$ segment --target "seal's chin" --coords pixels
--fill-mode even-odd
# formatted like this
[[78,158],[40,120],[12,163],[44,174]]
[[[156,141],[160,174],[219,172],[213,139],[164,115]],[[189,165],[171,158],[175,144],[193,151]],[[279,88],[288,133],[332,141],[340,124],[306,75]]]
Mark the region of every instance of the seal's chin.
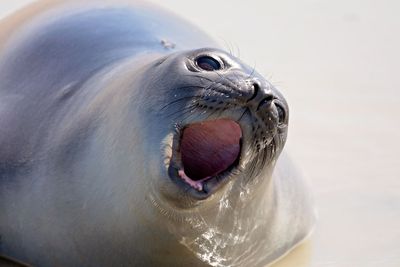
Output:
[[237,122],[229,119],[218,119],[216,120],[198,122],[187,125],[180,131],[180,135],[175,157],[171,161],[169,173],[175,181],[197,197],[205,198],[217,189],[232,173],[238,164],[241,152],[242,134],[241,128]]

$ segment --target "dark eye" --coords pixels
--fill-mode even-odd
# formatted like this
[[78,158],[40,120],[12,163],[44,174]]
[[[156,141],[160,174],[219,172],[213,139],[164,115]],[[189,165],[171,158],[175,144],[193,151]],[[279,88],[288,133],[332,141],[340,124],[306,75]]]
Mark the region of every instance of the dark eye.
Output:
[[201,56],[196,59],[196,64],[202,69],[206,71],[213,71],[221,69],[221,64],[215,59],[209,56]]

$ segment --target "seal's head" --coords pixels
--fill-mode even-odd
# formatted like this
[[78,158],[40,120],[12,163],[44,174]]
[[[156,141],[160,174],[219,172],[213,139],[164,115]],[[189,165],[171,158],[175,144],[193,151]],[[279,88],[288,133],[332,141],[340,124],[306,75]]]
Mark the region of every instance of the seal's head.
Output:
[[155,62],[150,71],[157,72],[156,79],[149,79],[144,88],[158,88],[156,92],[151,91],[152,96],[147,95],[146,105],[152,109],[146,109],[146,113],[157,117],[150,131],[159,132],[164,138],[161,152],[166,173],[162,176],[163,194],[172,199],[182,199],[183,195],[187,202],[199,204],[198,200],[206,199],[216,192],[223,191],[226,183],[233,183],[242,188],[257,188],[260,173],[271,170],[286,140],[288,120],[288,108],[285,99],[272,85],[257,73],[238,59],[229,54],[217,49],[202,49],[173,54]]
[[280,253],[274,244],[276,236],[273,231],[279,232],[278,205],[275,200],[281,189],[271,177],[277,159],[286,141],[288,122],[288,106],[282,95],[252,68],[245,65],[240,60],[225,52],[215,49],[200,49],[172,54],[148,64],[143,70],[142,78],[136,81],[141,89],[140,97],[135,97],[136,109],[143,120],[140,124],[144,129],[143,147],[149,155],[159,155],[158,165],[153,157],[148,157],[149,167],[144,178],[151,187],[146,195],[155,208],[144,209],[163,223],[161,227],[159,223],[153,228],[173,235],[176,240],[203,261],[213,266],[259,266]]

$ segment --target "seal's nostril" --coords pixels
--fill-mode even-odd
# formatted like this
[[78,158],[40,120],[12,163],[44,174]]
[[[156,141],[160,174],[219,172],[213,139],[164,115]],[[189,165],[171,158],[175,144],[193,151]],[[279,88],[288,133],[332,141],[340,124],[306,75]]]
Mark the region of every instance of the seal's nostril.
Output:
[[278,103],[274,103],[277,110],[279,123],[284,123],[286,120],[286,112],[284,108]]
[[255,98],[256,98],[257,94],[258,94],[259,88],[260,87],[258,83],[253,83],[251,87],[252,87],[253,94],[252,95],[252,96],[246,101],[249,102]]

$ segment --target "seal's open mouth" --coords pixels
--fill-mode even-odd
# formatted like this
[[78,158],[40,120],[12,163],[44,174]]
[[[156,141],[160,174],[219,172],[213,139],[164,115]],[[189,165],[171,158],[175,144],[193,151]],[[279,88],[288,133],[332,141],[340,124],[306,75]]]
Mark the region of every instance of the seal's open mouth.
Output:
[[[240,157],[242,136],[242,131],[238,123],[229,119],[218,119],[214,120],[194,123],[185,126],[181,132],[180,142],[178,151],[181,160],[177,175],[181,181],[200,192],[208,193],[213,190],[209,186],[215,187],[238,163]],[[209,184],[206,191],[205,184]]]

